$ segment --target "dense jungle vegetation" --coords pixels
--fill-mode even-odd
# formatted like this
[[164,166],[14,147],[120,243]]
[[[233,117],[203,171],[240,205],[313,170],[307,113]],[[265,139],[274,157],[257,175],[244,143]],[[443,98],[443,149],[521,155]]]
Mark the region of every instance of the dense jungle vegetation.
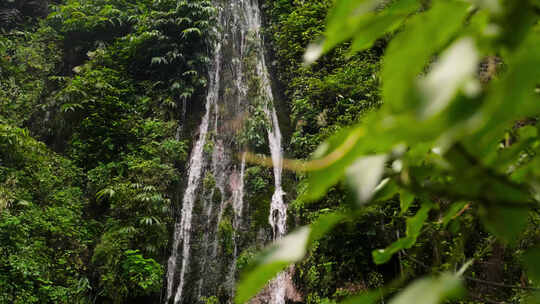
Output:
[[[290,270],[302,304],[360,303],[540,303],[540,123],[540,2],[536,0],[267,0],[260,3],[265,19],[264,34],[268,60],[281,101],[278,107],[286,139],[287,195],[290,234],[279,242],[246,249],[238,258],[239,280],[235,303],[245,303],[282,269]],[[0,5],[0,303],[161,303],[171,236],[181,200],[188,158],[203,108],[216,23],[216,4],[226,0],[1,0]],[[258,226],[266,225],[272,181],[263,155],[254,155],[246,175],[247,200],[253,201]],[[219,303],[222,298],[202,298],[199,303]]]

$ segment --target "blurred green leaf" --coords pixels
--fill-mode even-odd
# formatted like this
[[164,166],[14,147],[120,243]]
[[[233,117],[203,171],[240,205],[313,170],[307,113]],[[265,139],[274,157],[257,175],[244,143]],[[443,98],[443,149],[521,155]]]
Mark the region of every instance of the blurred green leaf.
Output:
[[534,292],[526,298],[526,302],[524,303],[533,304],[540,304],[540,292]]
[[390,43],[386,51],[382,72],[382,93],[386,108],[396,113],[413,108],[418,105],[419,101],[414,89],[414,83],[416,78],[421,72],[432,55],[443,47],[456,33],[463,25],[464,18],[467,14],[468,4],[458,1],[450,0],[448,1],[434,1],[432,8],[425,12],[414,16],[407,23],[404,30],[395,36]]
[[442,224],[444,228],[445,227],[454,219],[455,219],[459,212],[460,212],[466,207],[468,203],[463,201],[453,203],[446,212],[442,220]]
[[437,277],[429,277],[418,280],[412,283],[404,290],[396,295],[389,303],[392,304],[435,304],[443,302],[450,299],[455,299],[461,296],[464,292],[461,278],[457,275],[445,273]]
[[320,53],[313,57],[311,61],[313,61],[317,59],[319,55],[329,50],[338,44],[351,38],[362,24],[373,17],[374,11],[382,0],[337,0],[328,15],[328,19],[326,31],[326,40],[322,46],[320,46]]
[[527,272],[530,278],[534,281],[535,285],[540,286],[540,247],[535,247],[535,248],[528,250],[524,255],[524,261],[525,265],[527,268]]
[[391,2],[388,7],[387,7],[380,12],[368,13],[357,25],[356,31],[353,37],[353,41],[350,52],[353,53],[366,49],[372,46],[376,39],[380,38],[385,34],[393,31],[397,29],[411,13],[413,13],[419,9],[420,5],[419,1],[415,0],[401,0]]
[[347,168],[346,173],[348,183],[356,194],[358,202],[362,204],[366,202],[372,198],[374,192],[382,177],[387,156],[385,155],[372,155],[370,156],[362,157],[357,160]]
[[310,230],[308,227],[302,227],[284,237],[276,241],[262,252],[256,259],[256,264],[254,269],[243,276],[237,287],[236,299],[236,303],[241,304],[246,302],[255,295],[274,277],[288,265],[303,258],[306,252]]
[[236,294],[235,303],[240,304],[246,303],[254,296],[277,274],[288,266],[291,262],[283,261],[278,261],[270,263],[261,265],[257,267],[256,271],[250,272],[243,276],[241,280],[237,285],[237,290]]
[[393,243],[385,249],[379,249],[372,252],[373,259],[376,264],[383,264],[389,261],[394,254],[401,250],[410,248],[414,245],[424,223],[427,219],[430,211],[433,207],[433,203],[424,203],[416,215],[407,219],[406,237],[400,239]]
[[308,201],[313,201],[318,199],[324,195],[329,187],[333,185],[339,181],[343,175],[347,166],[356,159],[359,152],[356,151],[357,147],[357,139],[361,137],[365,132],[365,128],[358,128],[354,129],[346,129],[333,136],[323,144],[317,150],[319,158],[325,160],[333,153],[338,155],[338,159],[331,159],[322,167],[311,173],[307,190],[302,199]]
[[325,36],[325,41],[320,45],[317,44],[310,46],[306,52],[305,60],[309,63],[315,61],[319,56],[327,52],[340,43],[352,39],[351,53],[356,52],[371,47],[375,40],[387,33],[396,29],[408,15],[420,8],[418,0],[401,0],[395,1],[383,9],[378,8],[382,5],[386,5],[380,0],[338,0],[329,14]]
[[516,206],[516,207],[493,206],[481,207],[480,214],[483,222],[487,229],[492,233],[503,240],[512,244],[516,242],[520,233],[525,229],[528,221],[528,209],[523,207]]
[[400,207],[401,211],[400,214],[404,214],[409,208],[413,202],[415,197],[412,193],[406,190],[401,190],[400,193]]
[[273,278],[289,264],[300,261],[305,255],[309,247],[316,241],[323,237],[337,224],[346,216],[338,213],[330,213],[321,216],[320,218],[308,227],[302,227],[284,237],[268,247],[256,258],[254,264],[250,268],[252,270],[242,276],[240,281],[237,286],[236,303],[241,304],[246,302],[254,296]]
[[486,162],[492,163],[497,156],[497,148],[498,142],[503,135],[505,129],[510,127],[519,119],[540,113],[540,95],[534,91],[540,82],[540,69],[536,68],[540,65],[540,32],[531,30],[528,36],[519,48],[508,56],[508,70],[499,81],[494,81],[486,102],[478,116],[482,118],[482,127],[467,142],[468,146],[484,158]]
[[372,290],[374,291],[369,291],[364,293],[360,295],[353,296],[339,303],[342,304],[368,304],[375,303],[380,300],[383,296],[384,295],[382,291],[378,290]]
[[331,213],[325,214],[320,216],[311,226],[310,236],[309,237],[308,246],[312,246],[315,241],[319,240],[325,236],[329,232],[341,221],[345,218],[345,215],[338,213]]
[[480,89],[480,84],[474,79],[477,69],[479,59],[474,40],[469,37],[465,37],[455,42],[443,52],[437,62],[434,63],[429,73],[418,82],[424,105],[421,111],[421,116],[428,117],[433,115],[446,107],[450,101],[454,98],[460,88],[467,84],[471,87],[468,94],[478,94]]

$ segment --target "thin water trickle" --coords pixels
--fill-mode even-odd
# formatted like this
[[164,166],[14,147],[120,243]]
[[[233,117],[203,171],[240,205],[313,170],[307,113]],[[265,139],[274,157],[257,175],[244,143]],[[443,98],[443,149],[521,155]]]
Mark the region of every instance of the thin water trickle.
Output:
[[196,199],[197,192],[200,182],[204,159],[204,146],[206,142],[209,125],[209,119],[211,108],[217,101],[219,89],[219,73],[221,68],[220,45],[217,42],[215,60],[209,74],[211,80],[209,86],[206,98],[205,113],[199,128],[199,137],[194,146],[189,163],[187,188],[185,190],[182,202],[182,208],[179,222],[175,225],[175,229],[173,239],[172,253],[168,261],[167,286],[167,302],[172,296],[175,273],[177,270],[178,253],[180,243],[182,243],[181,254],[181,268],[179,276],[179,284],[174,299],[174,303],[179,303],[182,298],[182,292],[184,284],[185,274],[189,265],[191,228],[194,204]]

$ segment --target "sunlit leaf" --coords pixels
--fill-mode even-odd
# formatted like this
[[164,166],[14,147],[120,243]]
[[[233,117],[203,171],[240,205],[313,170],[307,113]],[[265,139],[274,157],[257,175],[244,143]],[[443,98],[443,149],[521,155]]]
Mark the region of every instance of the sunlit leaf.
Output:
[[482,109],[480,114],[483,120],[482,128],[467,142],[476,151],[483,154],[486,161],[492,163],[497,156],[497,148],[498,142],[504,134],[504,130],[514,124],[516,120],[530,115],[534,115],[540,113],[540,95],[535,92],[536,87],[540,81],[540,69],[536,68],[540,63],[540,33],[537,31],[531,31],[524,43],[513,53],[509,56],[508,61],[509,69],[499,81],[494,81],[485,105]]
[[435,1],[431,9],[424,13],[414,16],[407,23],[404,30],[393,38],[386,51],[382,72],[382,79],[383,83],[382,90],[383,100],[387,103],[385,107],[395,113],[414,108],[419,102],[415,96],[414,83],[416,78],[421,72],[432,55],[446,44],[459,29],[462,25],[469,5],[463,2],[450,0],[451,1]]
[[502,9],[501,5],[500,0],[467,0],[470,2],[481,8],[485,9],[491,12],[492,13],[500,13]]
[[329,15],[325,36],[325,40],[321,43],[316,43],[308,46],[304,58],[305,63],[311,63],[318,59],[319,56],[329,51],[337,45],[352,38],[353,42],[351,48],[352,53],[368,48],[373,45],[374,41],[385,34],[394,30],[399,26],[408,15],[418,9],[420,3],[416,0],[402,0],[392,2],[388,7],[381,10],[377,9],[384,1],[379,0],[338,0]]
[[427,75],[419,81],[419,87],[424,101],[424,106],[421,111],[421,115],[425,117],[430,116],[445,108],[461,87],[468,82],[474,82],[473,78],[476,72],[479,59],[473,38],[467,37],[459,40],[455,42],[443,53]]
[[250,298],[256,295],[266,284],[289,264],[298,261],[304,257],[310,233],[309,227],[303,227],[277,241],[265,250],[261,254],[257,259],[257,264],[254,270],[244,275],[237,287],[236,302],[239,304],[247,302]]
[[431,277],[420,279],[412,283],[404,290],[391,299],[390,304],[435,304],[443,302],[450,299],[455,299],[461,296],[464,292],[461,278],[457,275],[445,273],[437,277]]
[[346,171],[348,181],[356,195],[359,203],[364,203],[371,199],[374,193],[374,191],[381,179],[387,157],[386,155],[374,155],[360,158],[350,165]]
[[237,289],[236,299],[236,303],[244,303],[254,296],[273,278],[288,265],[301,260],[305,255],[309,247],[317,240],[323,237],[340,221],[345,217],[337,212],[323,215],[309,227],[304,227],[300,228],[274,243],[264,250],[256,259],[251,271],[243,275]]

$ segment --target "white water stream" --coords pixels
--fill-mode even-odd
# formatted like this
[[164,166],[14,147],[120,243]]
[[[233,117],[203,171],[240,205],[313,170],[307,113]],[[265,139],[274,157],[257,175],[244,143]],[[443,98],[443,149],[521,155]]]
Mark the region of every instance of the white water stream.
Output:
[[[241,154],[242,148],[235,142],[239,119],[242,126],[248,105],[255,101],[249,99],[248,75],[255,75],[259,80],[258,97],[264,101],[263,108],[269,127],[267,131],[268,145],[272,160],[275,189],[271,201],[269,219],[273,240],[285,236],[287,207],[283,200],[282,177],[283,152],[282,138],[274,103],[269,74],[265,61],[263,42],[261,35],[261,18],[258,0],[228,0],[216,4],[219,8],[217,39],[215,46],[213,63],[209,68],[209,79],[204,112],[189,160],[187,184],[183,195],[181,214],[175,226],[171,255],[168,261],[166,293],[166,303],[183,304],[197,303],[203,297],[215,294],[226,286],[229,298],[233,298],[237,259],[239,252],[239,232],[244,221],[244,182],[246,167],[245,153]],[[232,209],[232,256],[221,258],[222,250],[219,243],[219,231],[222,220],[227,219],[226,212],[229,205]],[[271,283],[271,304],[285,304],[285,288],[282,274]],[[227,91],[233,92],[234,97],[227,97]],[[242,155],[239,163],[234,161],[238,155]],[[247,67],[248,60],[252,65]]]

